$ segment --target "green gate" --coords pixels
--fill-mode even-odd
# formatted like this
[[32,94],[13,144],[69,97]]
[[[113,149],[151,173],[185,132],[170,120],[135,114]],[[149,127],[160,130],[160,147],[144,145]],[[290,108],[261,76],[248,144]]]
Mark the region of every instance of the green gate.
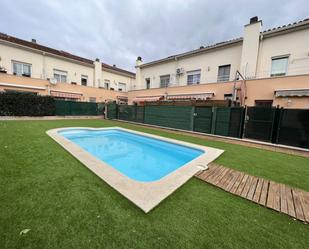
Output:
[[231,113],[231,108],[227,107],[219,107],[215,109],[216,111],[216,117],[215,121],[214,134],[224,136],[229,136],[230,119]]
[[110,119],[117,119],[118,114],[117,113],[117,104],[115,103],[110,103],[108,104],[107,105],[107,118]]
[[193,130],[198,132],[207,133],[211,133],[212,121],[212,113],[213,115],[212,107],[195,107],[194,117],[194,121]]

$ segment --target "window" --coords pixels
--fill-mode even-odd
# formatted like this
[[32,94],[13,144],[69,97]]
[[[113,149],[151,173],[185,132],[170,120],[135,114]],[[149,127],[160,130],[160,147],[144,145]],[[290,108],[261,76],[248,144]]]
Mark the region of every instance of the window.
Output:
[[118,85],[118,91],[126,91],[126,84],[124,83],[119,82]]
[[168,87],[170,83],[170,75],[163,75],[165,76],[160,76],[160,87],[163,88]]
[[150,89],[150,78],[146,78],[146,89]]
[[233,94],[224,94],[224,100],[233,100]]
[[67,72],[63,71],[57,70],[54,69],[54,78],[58,81],[56,82],[65,83],[67,82]]
[[279,57],[281,58],[275,57],[277,58],[272,58],[271,71],[271,77],[278,76],[282,76],[286,75],[287,71],[288,63],[288,56],[284,56],[286,57]]
[[84,75],[81,75],[81,85],[83,86],[87,86],[88,76]]
[[273,103],[273,100],[255,100],[255,106],[258,107],[271,108]]
[[96,103],[96,97],[89,97],[89,102],[93,102]]
[[13,68],[13,74],[15,75],[22,76],[31,77],[31,64],[19,62],[14,61],[12,62]]
[[224,66],[219,66],[218,69],[218,76],[217,81],[220,82],[229,81],[230,75],[230,71],[231,65],[222,65]]
[[108,90],[110,85],[110,81],[108,80],[104,80],[104,88]]
[[199,70],[194,70],[196,71],[191,71],[187,72],[187,83],[188,85],[199,84],[200,82],[201,71]]

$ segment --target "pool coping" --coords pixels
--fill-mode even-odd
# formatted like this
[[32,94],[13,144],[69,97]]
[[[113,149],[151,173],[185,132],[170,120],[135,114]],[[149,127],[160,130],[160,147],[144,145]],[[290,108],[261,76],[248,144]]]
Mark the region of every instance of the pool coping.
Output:
[[[114,126],[112,127],[97,128],[85,127],[69,127],[52,129],[45,132],[89,169],[113,188],[147,213],[191,178],[199,171],[204,168],[218,157],[224,152],[223,150],[199,145],[159,136]],[[151,182],[139,182],[128,177],[108,164],[95,157],[79,146],[58,133],[60,131],[71,130],[74,129],[101,130],[107,130],[116,129],[152,138],[201,150],[206,152],[179,168],[165,176],[159,180]]]

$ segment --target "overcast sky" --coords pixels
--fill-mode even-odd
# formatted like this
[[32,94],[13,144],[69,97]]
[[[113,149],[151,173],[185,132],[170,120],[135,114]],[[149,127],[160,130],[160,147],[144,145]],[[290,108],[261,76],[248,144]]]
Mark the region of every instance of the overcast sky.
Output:
[[243,25],[248,23],[250,17],[257,15],[263,22],[263,30],[304,19],[309,17],[308,0],[262,0],[258,1],[248,0],[124,0],[0,0],[0,31],[27,40],[34,38],[41,44],[91,59],[100,58],[103,62],[134,71],[136,56],[141,56],[145,62],[194,49],[214,43],[242,36]]

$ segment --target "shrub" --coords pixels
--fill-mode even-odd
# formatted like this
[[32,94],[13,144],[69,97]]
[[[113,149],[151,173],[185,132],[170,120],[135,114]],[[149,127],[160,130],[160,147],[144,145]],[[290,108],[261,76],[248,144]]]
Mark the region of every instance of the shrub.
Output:
[[55,115],[55,102],[52,96],[41,96],[34,93],[22,92],[17,92],[9,91],[7,92],[0,92],[0,116],[48,116]]

